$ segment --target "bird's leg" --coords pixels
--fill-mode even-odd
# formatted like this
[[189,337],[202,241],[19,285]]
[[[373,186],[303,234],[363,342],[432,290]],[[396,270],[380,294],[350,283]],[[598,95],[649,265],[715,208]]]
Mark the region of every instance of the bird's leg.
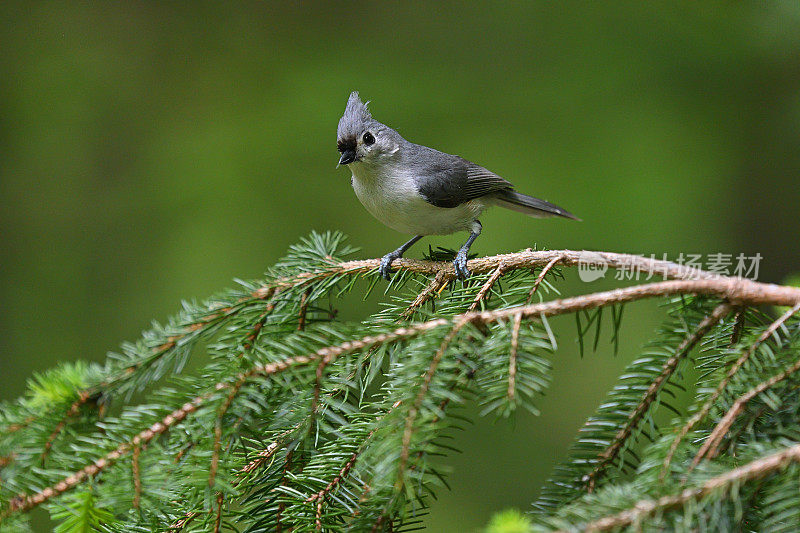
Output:
[[379,272],[382,277],[388,281],[390,278],[391,266],[394,260],[401,258],[404,253],[415,243],[423,237],[422,235],[417,235],[401,246],[397,249],[387,254],[382,258],[379,269]]
[[456,275],[459,279],[464,280],[471,274],[467,268],[467,256],[470,248],[473,243],[480,234],[482,229],[482,224],[477,220],[473,222],[471,233],[466,242],[459,250],[453,262]]

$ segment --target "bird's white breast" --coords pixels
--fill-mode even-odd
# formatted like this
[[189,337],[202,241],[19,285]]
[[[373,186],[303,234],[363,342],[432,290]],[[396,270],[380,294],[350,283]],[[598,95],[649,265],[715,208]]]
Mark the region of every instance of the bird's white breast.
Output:
[[376,165],[360,162],[349,165],[352,172],[352,185],[357,196],[366,209],[376,218],[389,227],[400,232],[415,235],[448,234],[460,231],[470,231],[473,222],[486,206],[484,202],[476,199],[452,208],[440,208],[429,203],[419,194],[414,177],[397,165],[388,164]]

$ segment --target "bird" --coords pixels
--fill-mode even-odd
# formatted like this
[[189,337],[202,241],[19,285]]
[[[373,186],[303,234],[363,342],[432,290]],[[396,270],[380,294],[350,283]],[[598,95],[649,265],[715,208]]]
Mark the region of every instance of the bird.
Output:
[[461,231],[469,231],[469,236],[453,261],[456,276],[463,281],[471,275],[467,267],[468,251],[483,229],[478,218],[486,208],[496,205],[537,218],[557,216],[580,221],[575,215],[552,203],[517,192],[510,182],[485,168],[463,158],[408,141],[392,128],[372,118],[368,105],[361,100],[358,91],[352,91],[337,127],[337,146],[340,156],[337,167],[345,164],[351,171],[351,184],[358,199],[370,214],[387,226],[399,232],[414,235],[410,240],[382,257],[378,273],[389,281],[393,262],[424,236],[452,234]]

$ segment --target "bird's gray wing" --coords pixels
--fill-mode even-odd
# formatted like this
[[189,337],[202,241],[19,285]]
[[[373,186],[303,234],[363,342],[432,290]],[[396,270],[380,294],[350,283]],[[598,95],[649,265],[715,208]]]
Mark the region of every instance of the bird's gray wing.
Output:
[[431,158],[434,162],[427,163],[421,175],[415,176],[420,194],[430,203],[437,207],[452,208],[469,201],[492,193],[513,188],[511,183],[486,169],[457,156],[453,156],[438,152],[440,156],[436,158]]

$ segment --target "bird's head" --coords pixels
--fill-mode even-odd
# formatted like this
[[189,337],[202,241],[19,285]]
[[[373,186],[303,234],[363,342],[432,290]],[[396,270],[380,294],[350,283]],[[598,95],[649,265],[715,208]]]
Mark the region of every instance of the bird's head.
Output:
[[350,94],[344,113],[339,121],[337,133],[337,143],[340,154],[339,165],[347,165],[353,163],[374,161],[382,155],[391,154],[397,151],[398,146],[395,132],[386,126],[373,119],[366,104],[362,102],[356,90]]

